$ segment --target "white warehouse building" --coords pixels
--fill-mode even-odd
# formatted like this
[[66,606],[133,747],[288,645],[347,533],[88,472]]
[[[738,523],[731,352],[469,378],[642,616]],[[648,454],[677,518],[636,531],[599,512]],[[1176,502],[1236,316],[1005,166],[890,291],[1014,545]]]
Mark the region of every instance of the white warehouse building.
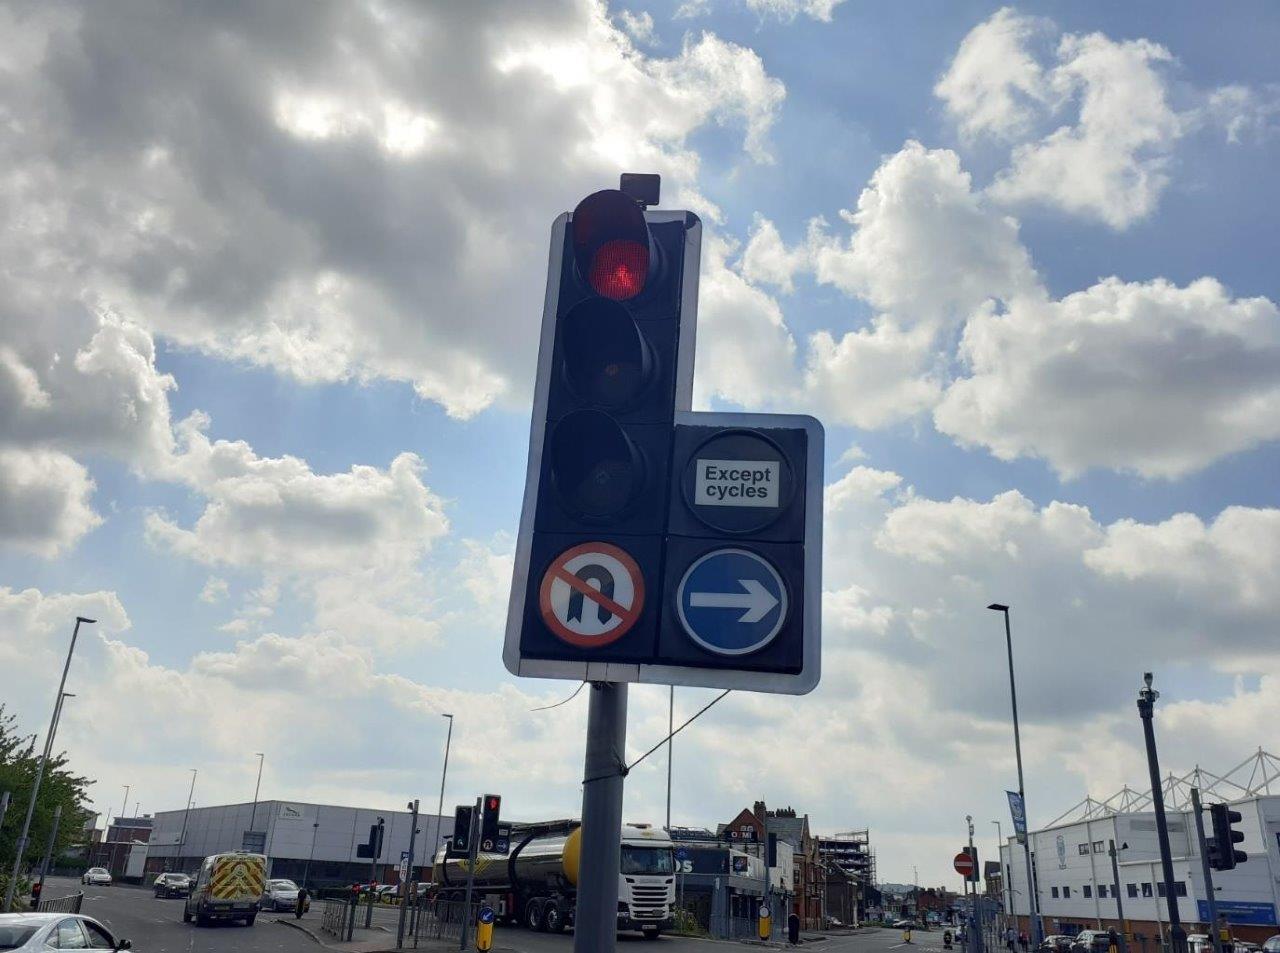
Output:
[[[374,880],[394,884],[401,853],[409,849],[412,813],[405,811],[391,811],[274,800],[204,807],[156,813],[148,848],[146,867],[149,880],[164,870],[194,873],[205,856],[242,849],[246,842],[246,831],[261,834],[262,851],[268,858],[269,876],[309,882],[312,887],[337,887],[370,880],[370,860],[357,857],[357,847],[369,840],[370,828],[380,817],[385,820],[382,853],[374,868]],[[430,869],[435,848],[452,829],[453,818],[444,821],[435,815],[419,814],[414,867],[419,877]]]
[[[1103,802],[1089,798],[1043,829],[1029,832],[1035,887],[1046,934],[1073,934],[1081,929],[1120,929],[1155,943],[1167,935],[1168,909],[1155,820],[1149,791],[1140,794],[1127,788]],[[1236,826],[1246,837],[1236,848],[1247,852],[1249,861],[1228,872],[1212,871],[1219,916],[1224,914],[1236,938],[1260,942],[1280,932],[1280,760],[1261,751],[1222,779],[1198,768],[1179,779],[1171,776],[1163,786],[1174,872],[1174,890],[1179,916],[1187,933],[1208,932],[1209,913],[1195,824],[1189,794],[1191,787],[1200,787],[1203,804],[1226,802],[1244,818]],[[1001,848],[1003,908],[1017,917],[1019,928],[1029,930],[1026,858],[1021,844],[1011,837]],[[1113,879],[1110,846],[1115,843],[1118,883]],[[1230,780],[1252,766],[1248,784]],[[1207,836],[1212,836],[1207,809],[1204,814]],[[1268,793],[1274,783],[1278,795]]]

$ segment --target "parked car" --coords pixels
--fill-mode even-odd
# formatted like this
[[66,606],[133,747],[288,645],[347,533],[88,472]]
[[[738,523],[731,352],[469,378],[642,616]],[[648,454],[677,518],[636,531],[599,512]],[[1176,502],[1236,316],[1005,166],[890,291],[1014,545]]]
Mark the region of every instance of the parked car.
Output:
[[1259,945],[1250,941],[1238,940],[1232,942],[1234,953],[1261,953],[1262,949]]
[[1111,944],[1111,939],[1108,931],[1096,930],[1083,930],[1076,935],[1072,943],[1071,949],[1078,953],[1107,953]]
[[377,887],[376,899],[380,902],[393,902],[398,898],[399,892],[399,884],[384,884]]
[[1280,934],[1267,939],[1262,946],[1263,953],[1280,953]]
[[922,928],[917,921],[905,919],[902,919],[894,922],[893,928],[898,929],[903,929],[918,930]]
[[53,948],[127,950],[133,948],[130,940],[116,937],[94,918],[78,914],[32,913],[0,914],[0,950],[43,951]]
[[105,868],[99,867],[95,867],[87,869],[82,876],[82,884],[87,885],[104,886],[108,886],[112,885],[112,876]]
[[156,898],[166,897],[185,897],[190,893],[191,885],[191,878],[185,873],[170,873],[161,873],[152,884]]
[[293,910],[296,906],[299,890],[297,884],[287,879],[274,879],[267,882],[262,898],[261,904],[262,910]]
[[1049,935],[1037,946],[1037,950],[1041,953],[1069,953],[1072,949],[1074,938],[1066,935]]

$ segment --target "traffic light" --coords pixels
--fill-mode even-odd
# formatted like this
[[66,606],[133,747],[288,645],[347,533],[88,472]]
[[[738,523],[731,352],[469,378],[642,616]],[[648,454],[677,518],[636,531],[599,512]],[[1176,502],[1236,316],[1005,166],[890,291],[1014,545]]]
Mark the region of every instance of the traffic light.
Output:
[[449,852],[455,854],[465,854],[469,852],[471,831],[474,809],[472,805],[458,805],[455,810],[454,830],[449,842]]
[[1228,805],[1220,803],[1209,806],[1214,843],[1210,852],[1210,861],[1214,869],[1225,871],[1235,868],[1239,864],[1247,862],[1249,856],[1244,851],[1236,850],[1234,845],[1244,841],[1244,833],[1234,829],[1233,825],[1243,820],[1242,813],[1230,809]]
[[676,382],[689,376],[681,350],[684,329],[687,235],[700,224],[691,212],[647,212],[644,203],[656,200],[657,177],[625,177],[627,191],[607,189],[586,196],[554,229],[532,437],[534,479],[526,503],[526,520],[532,510],[531,579],[524,596],[521,654],[525,657],[581,662],[651,660],[655,652],[664,532],[666,528],[672,430],[676,411],[688,407],[690,394]]
[[38,881],[36,881],[31,884],[31,905],[32,909],[36,909],[39,903],[42,890],[42,884]]
[[487,793],[482,800],[481,829],[481,849],[487,852],[494,852],[499,836],[499,819],[501,804],[501,796]]

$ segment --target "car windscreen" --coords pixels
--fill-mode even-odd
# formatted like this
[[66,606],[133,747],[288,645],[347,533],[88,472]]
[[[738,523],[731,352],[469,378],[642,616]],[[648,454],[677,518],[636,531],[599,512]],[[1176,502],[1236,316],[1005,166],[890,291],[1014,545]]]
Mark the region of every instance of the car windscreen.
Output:
[[665,874],[674,872],[673,850],[668,847],[637,847],[624,845],[621,849],[621,870],[622,874],[641,875]]
[[0,925],[0,949],[15,949],[21,947],[33,936],[38,928],[34,926],[18,925]]
[[269,883],[270,889],[285,890],[297,890],[298,888],[296,884],[289,880],[274,880]]

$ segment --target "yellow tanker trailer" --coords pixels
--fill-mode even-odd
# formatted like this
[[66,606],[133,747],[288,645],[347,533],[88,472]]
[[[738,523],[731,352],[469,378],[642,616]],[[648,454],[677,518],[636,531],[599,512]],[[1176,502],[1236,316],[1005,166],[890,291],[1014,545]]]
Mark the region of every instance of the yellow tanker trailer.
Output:
[[[579,821],[567,820],[533,824],[513,824],[510,855],[477,854],[472,896],[489,904],[500,918],[510,923],[521,923],[533,930],[559,932],[574,924],[581,835]],[[619,886],[618,930],[640,930],[647,939],[656,939],[662,931],[672,925],[675,885],[673,845],[667,832],[647,825],[637,824],[623,826]],[[447,857],[443,847],[435,858],[434,877],[440,898],[460,901],[465,895],[469,862],[466,857]]]

